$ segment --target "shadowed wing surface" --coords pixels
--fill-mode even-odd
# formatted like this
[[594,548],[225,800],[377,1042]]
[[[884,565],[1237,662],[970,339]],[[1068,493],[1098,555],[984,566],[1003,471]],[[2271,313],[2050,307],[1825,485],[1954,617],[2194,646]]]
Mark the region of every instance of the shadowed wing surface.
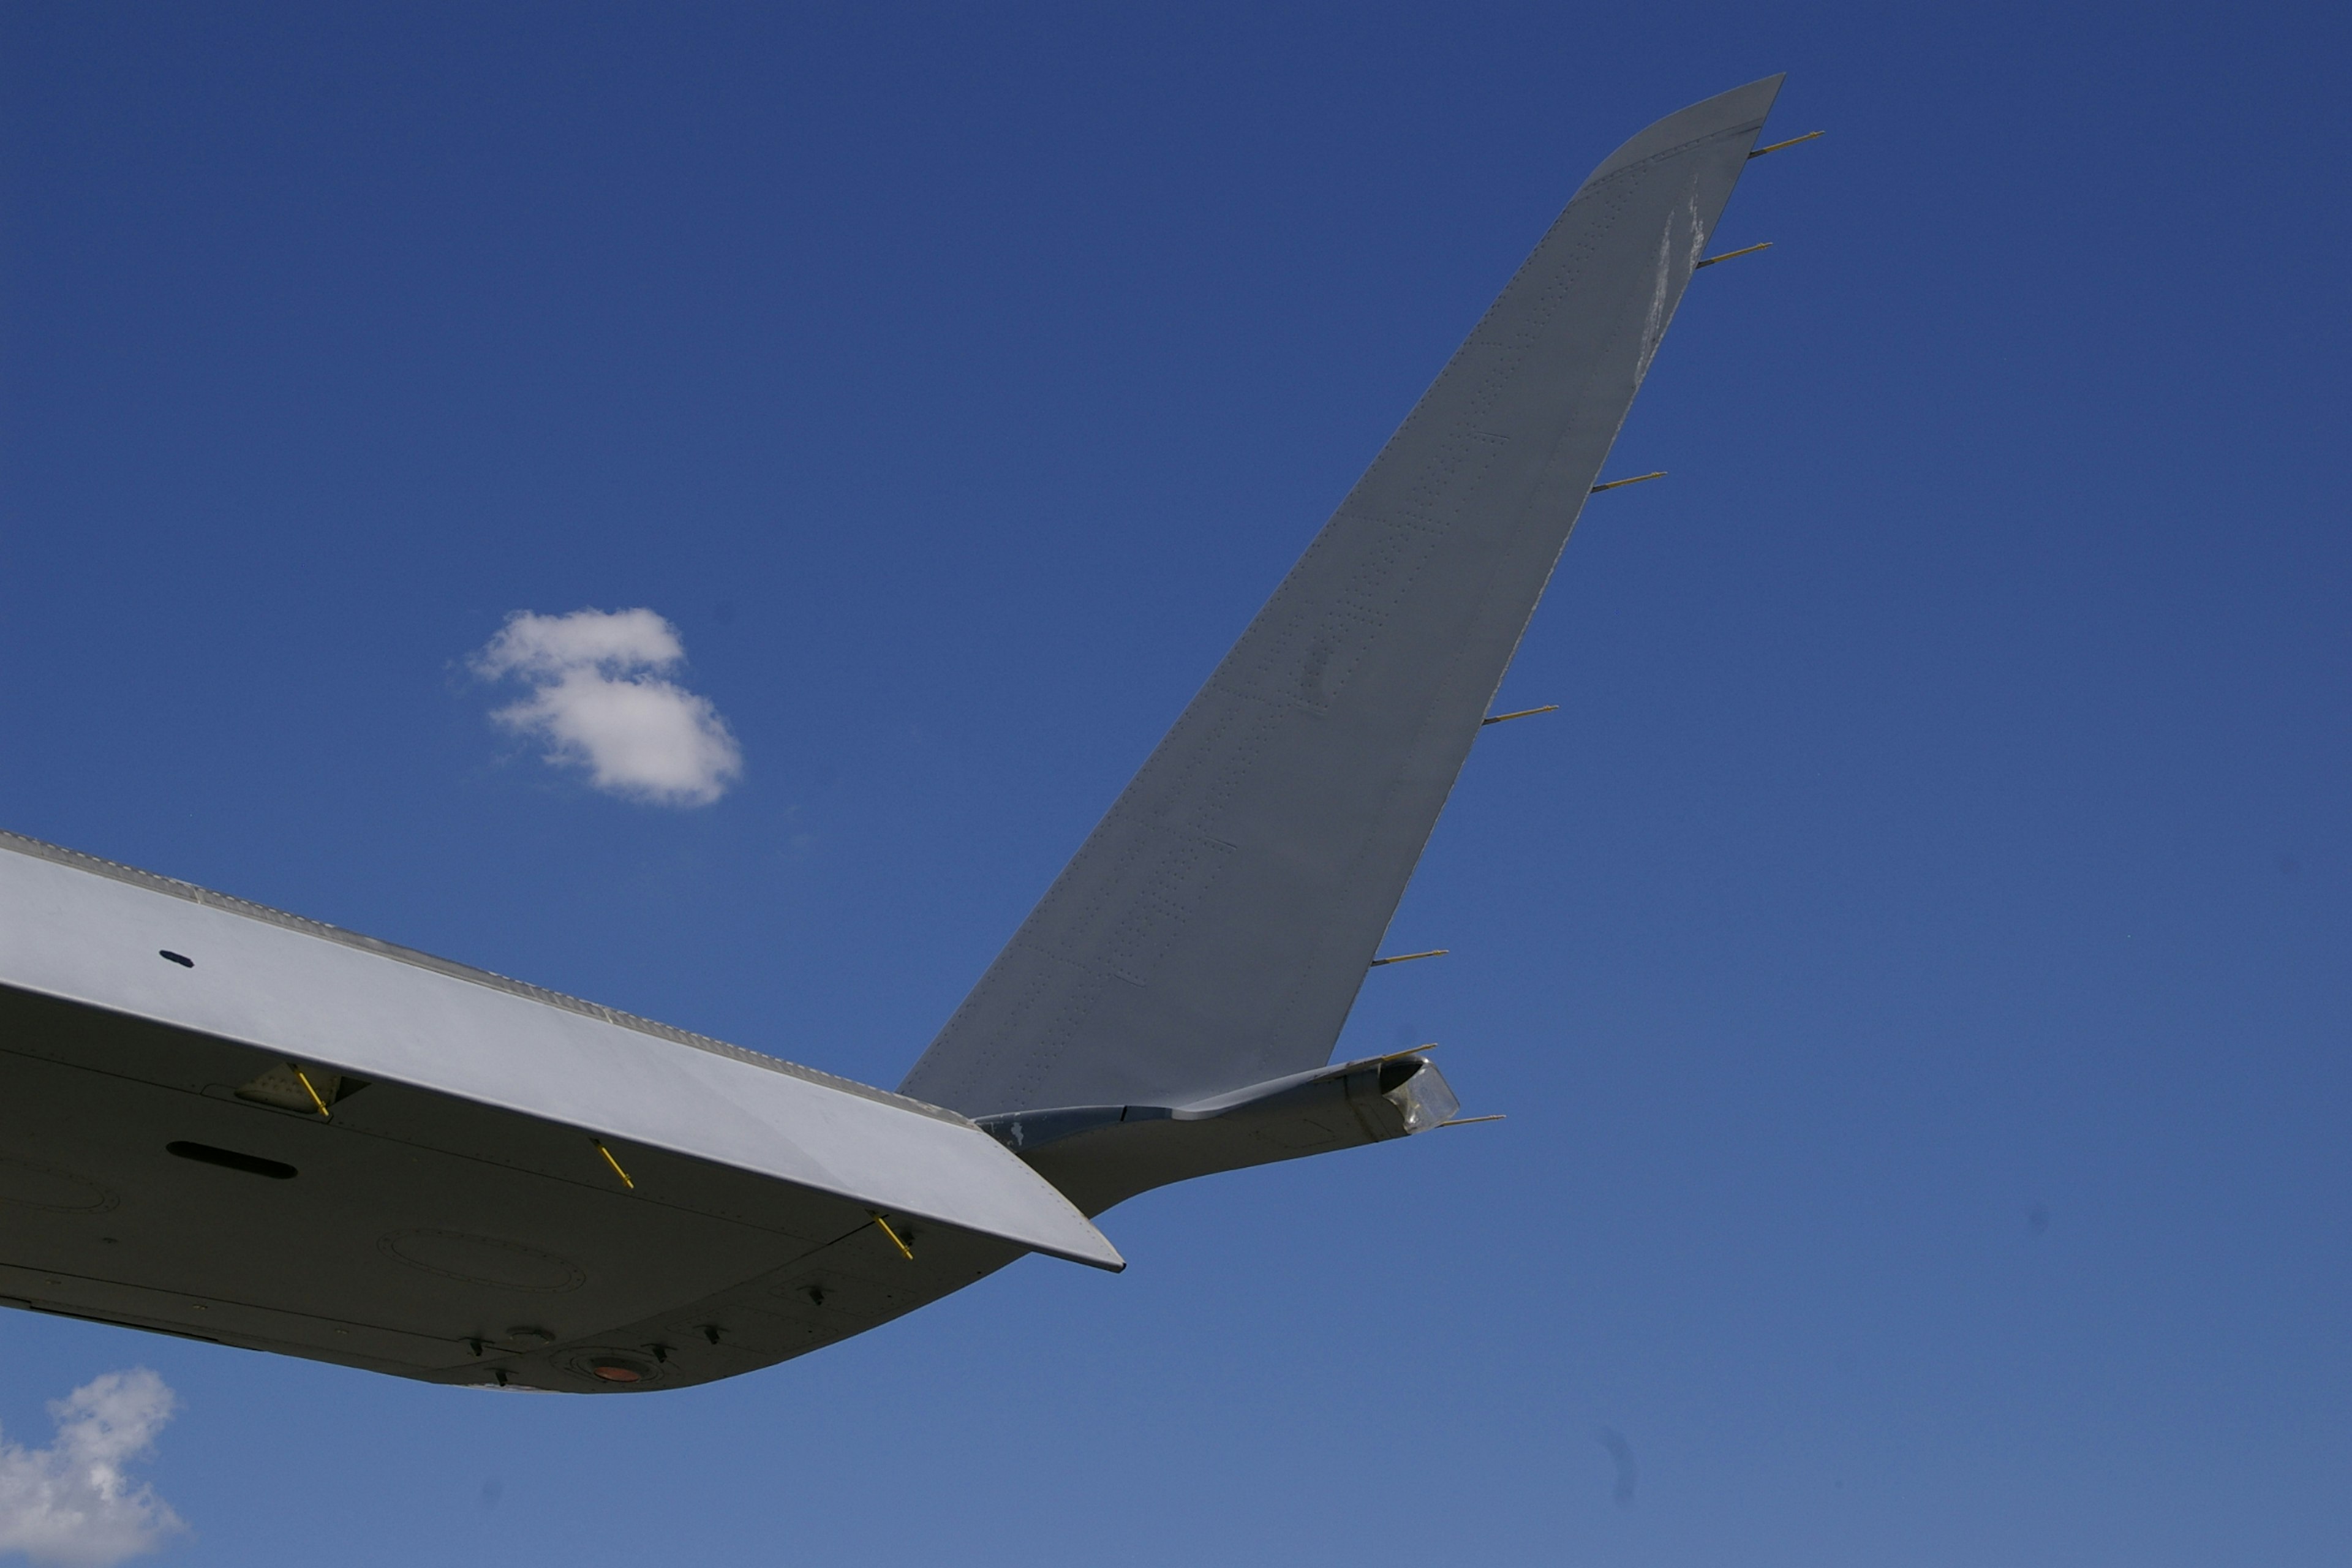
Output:
[[[1055,1189],[980,1129],[950,1113],[593,1005],[47,845],[0,833],[0,1301],[439,1381],[592,1390],[673,1386],[747,1371],[887,1321],[1034,1249],[1113,1268],[1118,1254]],[[877,1211],[912,1247],[908,1258],[873,1221]]]

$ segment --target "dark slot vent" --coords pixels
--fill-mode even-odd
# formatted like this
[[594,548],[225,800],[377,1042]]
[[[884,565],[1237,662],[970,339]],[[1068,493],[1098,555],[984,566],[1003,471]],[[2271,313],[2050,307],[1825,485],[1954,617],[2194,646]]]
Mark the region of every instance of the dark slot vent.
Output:
[[291,1179],[299,1173],[296,1167],[273,1160],[194,1142],[179,1141],[166,1144],[166,1152],[178,1157],[278,1180]]
[[159,950],[159,956],[178,965],[188,968],[194,968],[193,960],[180,953],[168,950]]

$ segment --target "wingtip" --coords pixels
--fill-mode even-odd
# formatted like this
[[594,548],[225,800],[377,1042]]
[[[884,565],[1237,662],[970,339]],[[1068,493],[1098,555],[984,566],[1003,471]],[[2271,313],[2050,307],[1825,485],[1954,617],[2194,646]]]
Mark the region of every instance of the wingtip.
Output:
[[1032,1249],[1045,1256],[1115,1274],[1123,1273],[1128,1266],[1127,1260],[1098,1230],[1092,1230],[1091,1240],[1101,1245],[1049,1245],[1039,1239],[1026,1243]]
[[1065,1235],[1066,1246],[1051,1247],[1032,1245],[1051,1256],[1113,1274],[1122,1273],[1127,1268],[1127,1261],[1112,1242],[1094,1223],[1073,1208],[1072,1212],[1084,1228],[1082,1235]]
[[1587,182],[1588,186],[1627,166],[1706,137],[1729,132],[1760,131],[1787,74],[1777,73],[1727,90],[1662,118],[1632,137],[1598,167]]

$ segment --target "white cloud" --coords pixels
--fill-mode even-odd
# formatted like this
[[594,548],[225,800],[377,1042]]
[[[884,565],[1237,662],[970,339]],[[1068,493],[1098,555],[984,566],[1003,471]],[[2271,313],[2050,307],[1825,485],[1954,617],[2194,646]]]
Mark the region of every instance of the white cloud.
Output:
[[47,1406],[58,1430],[51,1446],[39,1449],[0,1441],[0,1552],[22,1552],[35,1563],[109,1566],[150,1551],[186,1526],[148,1484],[131,1488],[124,1466],[146,1452],[176,1409],[176,1396],[155,1373],[143,1368],[104,1374]]
[[551,763],[585,766],[594,787],[623,797],[654,804],[691,806],[714,803],[741,773],[740,748],[710,701],[664,678],[684,660],[683,646],[673,626],[648,608],[612,612],[584,609],[559,616],[517,611],[472,661],[477,673],[488,679],[521,679],[533,687],[530,697],[497,711],[493,718],[516,732],[544,741]]

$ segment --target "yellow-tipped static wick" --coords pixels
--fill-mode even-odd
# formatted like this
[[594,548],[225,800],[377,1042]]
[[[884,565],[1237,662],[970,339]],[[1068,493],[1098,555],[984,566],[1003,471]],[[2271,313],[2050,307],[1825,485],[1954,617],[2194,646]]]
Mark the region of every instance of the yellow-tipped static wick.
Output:
[[1551,704],[1539,707],[1489,716],[1482,720],[1482,727],[1512,720],[1538,715],[1559,710],[1559,705]]
[[1773,242],[1761,242],[1746,247],[1700,260],[1695,264],[1695,269],[1706,268],[1723,261],[1755,253],[1771,247]]
[[1370,966],[1378,966],[1445,955],[1451,951],[1442,949],[1409,953],[1373,958]]
[[1590,493],[1597,493],[1667,476],[1665,471],[1660,470],[1645,474],[1596,484],[1591,487]]
[[1753,150],[1747,155],[1751,159],[1813,140],[1824,134],[1823,131],[1816,131]]

